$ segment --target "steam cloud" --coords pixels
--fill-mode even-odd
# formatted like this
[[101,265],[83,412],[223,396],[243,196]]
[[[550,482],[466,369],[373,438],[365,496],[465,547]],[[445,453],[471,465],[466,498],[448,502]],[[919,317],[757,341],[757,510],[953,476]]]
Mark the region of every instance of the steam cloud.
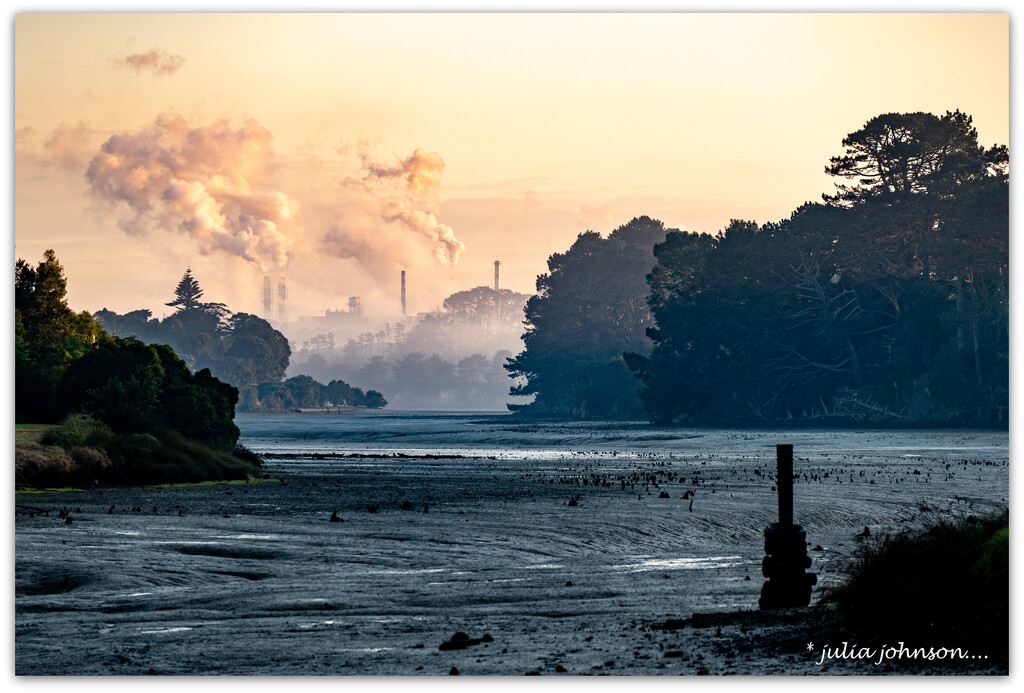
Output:
[[133,54],[124,58],[123,63],[129,67],[140,71],[145,70],[151,70],[156,75],[170,75],[176,73],[183,64],[185,60],[183,56],[171,54],[154,49],[147,53]]
[[[375,163],[363,152],[357,161],[333,161],[327,169],[314,170],[297,161],[285,178],[285,168],[272,160],[271,133],[253,120],[245,118],[237,128],[225,120],[194,128],[178,115],[165,114],[144,130],[116,134],[108,138],[88,164],[86,178],[92,196],[118,210],[120,229],[137,237],[160,230],[181,232],[192,238],[202,254],[225,253],[251,262],[260,272],[299,271],[308,282],[321,275],[326,283],[336,279],[338,266],[324,262],[325,256],[353,260],[372,278],[387,276],[397,266],[418,267],[432,255],[441,265],[455,265],[466,248],[450,227],[438,221],[438,191],[445,162],[439,154],[419,149],[391,166]],[[46,145],[52,156],[59,156],[76,141],[74,127],[54,133]],[[345,179],[340,187],[322,187],[332,175],[331,166],[358,166],[359,176]]]
[[[436,192],[440,184],[440,174],[446,165],[439,153],[416,149],[410,156],[395,165],[388,166],[373,162],[366,153],[360,155],[363,166],[363,178],[358,181],[349,181],[349,187],[358,189],[371,199],[361,201],[361,206],[385,224],[396,224],[423,237],[431,242],[435,257],[444,264],[455,265],[465,250],[465,244],[456,238],[453,229],[437,220],[436,215],[439,206]],[[325,251],[340,257],[366,257],[359,253],[372,247],[358,238],[363,234],[356,226],[336,225],[322,239]]]
[[177,230],[194,238],[202,254],[221,251],[246,259],[265,271],[285,266],[289,242],[281,226],[293,218],[299,205],[289,196],[281,191],[254,189],[250,179],[264,175],[268,160],[270,133],[249,118],[236,130],[223,120],[206,127],[190,128],[182,117],[167,115],[159,117],[153,127],[140,132],[117,134],[109,138],[89,163],[86,176],[93,194],[100,199],[125,205],[129,213],[120,220],[121,229],[132,235],[144,234],[153,227]]

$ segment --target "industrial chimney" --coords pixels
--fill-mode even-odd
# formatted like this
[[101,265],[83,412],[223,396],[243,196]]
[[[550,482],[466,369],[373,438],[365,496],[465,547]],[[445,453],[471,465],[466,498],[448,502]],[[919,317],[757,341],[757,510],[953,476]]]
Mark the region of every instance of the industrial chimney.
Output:
[[285,277],[279,277],[278,286],[278,310],[277,314],[279,322],[284,323],[286,319],[287,312],[286,307],[287,293]]
[[401,296],[402,314],[406,316],[406,271],[402,269],[401,274]]
[[264,318],[268,320],[272,318],[273,303],[271,278],[265,274],[263,286],[263,295],[262,299]]
[[494,291],[497,292],[499,291],[499,268],[500,264],[501,264],[499,260],[494,260]]

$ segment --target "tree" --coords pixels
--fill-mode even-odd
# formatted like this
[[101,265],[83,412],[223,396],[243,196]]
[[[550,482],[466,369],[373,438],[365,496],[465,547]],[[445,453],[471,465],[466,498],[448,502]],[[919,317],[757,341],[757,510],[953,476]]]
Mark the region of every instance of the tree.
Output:
[[180,310],[169,316],[159,323],[159,327],[152,340],[170,345],[179,356],[184,359],[190,369],[209,368],[219,373],[227,373],[224,362],[227,338],[227,330],[220,316],[199,308],[187,310]]
[[662,222],[641,216],[612,232],[607,239],[592,231],[581,234],[567,252],[553,254],[548,261],[549,272],[537,278],[538,294],[530,298],[525,307],[525,349],[505,366],[511,376],[525,378],[525,383],[512,387],[510,395],[535,395],[530,405],[509,405],[526,413],[582,418],[609,417],[623,418],[641,413],[639,400],[622,357],[624,351],[647,353],[651,345],[645,330],[654,324],[646,299],[649,289],[644,279],[654,265],[653,247],[667,233]]
[[327,399],[333,406],[358,406],[359,400],[356,390],[349,385],[345,381],[338,379],[330,381],[326,387],[326,393]]
[[1007,276],[1008,204],[1004,147],[979,148],[969,117],[956,112],[941,118],[927,114],[885,114],[843,140],[846,155],[832,158],[829,173],[859,180],[823,204],[805,204],[779,223],[761,225],[736,221],[716,236],[672,233],[654,249],[658,264],[649,276],[651,309],[657,326],[648,332],[655,345],[650,355],[625,354],[626,363],[641,380],[641,396],[652,420],[726,424],[821,420],[878,424],[1005,424],[1008,401],[1008,335]]
[[88,312],[74,313],[66,303],[67,285],[63,270],[52,249],[47,249],[42,262],[34,268],[22,259],[17,260],[15,266],[15,412],[18,421],[51,421],[60,414],[57,392],[64,369],[107,335],[101,325],[96,323]]
[[387,405],[387,401],[381,393],[375,390],[370,390],[365,393],[362,404],[365,408],[377,409],[385,407]]
[[286,379],[283,384],[291,393],[294,406],[303,407],[321,407],[327,400],[326,387],[305,374]]
[[165,339],[160,321],[152,318],[152,312],[147,309],[131,311],[123,315],[104,309],[95,312],[94,317],[97,322],[101,323],[108,333],[124,338],[133,337],[148,343],[159,342]]
[[74,362],[67,370],[62,381],[62,399],[69,411],[86,411],[119,432],[145,432],[154,424],[165,374],[157,352],[150,346],[133,339],[123,340],[113,338],[103,342],[95,349]]
[[263,383],[281,383],[289,362],[291,351],[288,340],[265,320],[251,314],[237,313],[229,320],[225,343],[224,359],[213,370],[214,374],[239,388],[242,408],[247,409],[259,408],[256,386]]
[[435,398],[436,403],[440,405],[444,403],[444,393],[453,389],[455,372],[453,364],[443,360],[436,353],[428,356],[421,352],[417,352],[404,357],[395,364],[393,376],[394,383],[401,384],[401,391],[428,400]]
[[233,422],[238,395],[237,389],[215,378],[205,369],[193,375],[182,360],[166,345],[149,345],[135,339],[115,338],[105,339],[89,352],[72,363],[62,377],[60,398],[66,412],[84,412],[109,425],[113,430],[123,433],[150,433],[167,426],[189,439],[198,441],[216,450],[233,451],[240,432]]
[[527,295],[504,289],[497,291],[487,286],[480,286],[472,289],[453,293],[444,300],[443,307],[456,323],[478,323],[496,319],[500,316],[512,317],[517,320],[528,297]]
[[889,113],[874,117],[860,130],[846,136],[841,143],[846,149],[843,155],[832,157],[825,171],[831,175],[856,181],[856,185],[836,184],[837,192],[833,197],[825,196],[826,201],[842,204],[854,204],[878,197],[892,203],[905,203],[912,195],[929,194],[945,197],[953,195],[963,186],[980,181],[992,175],[1005,176],[1008,163],[1008,149],[1001,145],[986,149],[980,145],[971,117],[957,110],[938,117],[932,114],[919,112],[907,114]]
[[213,314],[219,317],[226,316],[228,312],[224,303],[205,303],[200,301],[204,293],[196,280],[192,277],[190,268],[188,268],[175,289],[175,299],[165,304],[170,307],[176,307],[178,312],[197,310]]

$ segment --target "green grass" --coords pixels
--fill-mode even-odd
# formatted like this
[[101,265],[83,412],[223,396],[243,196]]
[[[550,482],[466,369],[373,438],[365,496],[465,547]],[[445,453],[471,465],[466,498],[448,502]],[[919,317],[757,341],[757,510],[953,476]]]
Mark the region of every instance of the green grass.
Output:
[[52,488],[20,488],[15,490],[15,496],[54,493],[81,492],[88,489],[72,487],[56,487]]
[[15,424],[15,441],[32,442],[36,442],[40,434],[50,427],[48,424]]
[[60,447],[67,451],[83,446],[101,444],[110,440],[112,436],[109,427],[82,416],[71,416],[59,425],[48,427],[38,435],[37,440],[40,444]]

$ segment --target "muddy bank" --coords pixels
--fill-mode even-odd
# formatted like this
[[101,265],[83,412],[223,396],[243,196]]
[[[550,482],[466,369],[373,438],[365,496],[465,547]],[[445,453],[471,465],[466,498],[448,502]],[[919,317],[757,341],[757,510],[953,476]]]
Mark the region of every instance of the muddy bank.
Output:
[[[268,471],[281,482],[19,495],[16,502],[16,671],[20,674],[317,674],[400,675],[563,674],[804,674],[904,672],[906,665],[834,658],[819,665],[821,641],[810,651],[804,633],[841,638],[804,612],[777,620],[757,615],[763,526],[775,517],[771,450],[766,443],[713,453],[682,450],[674,439],[661,450],[617,440],[605,449],[545,448],[541,450],[433,446],[431,459],[392,445],[333,445],[332,452],[380,456],[301,458],[309,449],[293,444],[295,455],[268,459]],[[816,447],[813,456],[798,459],[796,515],[807,531],[819,589],[833,582],[866,525],[875,534],[957,512],[971,513],[1008,504],[1007,460],[992,454],[1006,437],[941,445],[933,438],[929,450],[861,452],[865,444]],[[458,632],[477,643],[442,650]],[[721,622],[685,621],[694,614],[724,614]],[[980,659],[966,674],[992,670]],[[964,450],[984,444],[989,451],[970,456]]]

